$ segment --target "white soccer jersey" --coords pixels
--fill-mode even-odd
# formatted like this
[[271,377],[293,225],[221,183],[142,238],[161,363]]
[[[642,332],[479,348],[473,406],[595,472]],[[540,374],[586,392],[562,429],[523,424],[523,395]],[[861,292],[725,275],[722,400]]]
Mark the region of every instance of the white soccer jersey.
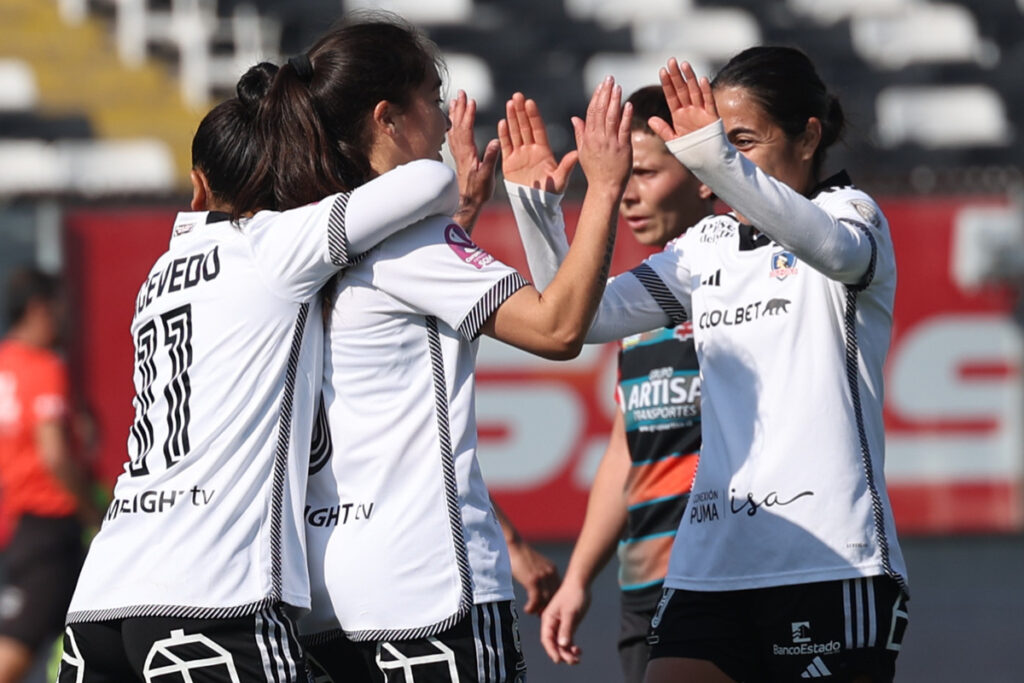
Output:
[[385,241],[339,281],[327,336],[324,394],[334,453],[317,458],[309,480],[306,526],[314,610],[300,621],[300,631],[310,635],[343,628],[352,640],[419,638],[444,630],[466,615],[472,604],[513,599],[508,551],[478,466],[474,401],[476,338],[484,321],[526,281],[515,271],[478,248],[457,225],[438,219],[429,219]]
[[322,374],[322,321],[318,290],[356,254],[408,223],[455,209],[458,197],[454,174],[437,162],[416,162],[356,189],[286,213],[262,212],[236,226],[223,213],[179,213],[167,252],[157,260],[138,294],[132,327],[135,349],[136,418],[128,441],[129,461],[118,481],[103,526],[92,544],[69,611],[68,623],[146,616],[215,618],[243,616],[280,601],[303,609],[310,604],[302,520],[314,408]]
[[[888,224],[875,202],[840,175],[817,191],[810,202],[757,169],[725,140],[720,122],[669,144],[679,159],[747,217],[763,217],[779,241],[756,233],[730,216],[710,216],[635,269],[609,283],[588,341],[604,341],[651,327],[692,319],[702,378],[702,450],[692,493],[673,548],[666,586],[696,590],[730,590],[888,574],[905,586],[905,571],[884,481],[883,366],[890,339],[896,270]],[[543,211],[519,211],[537,217],[553,229]],[[530,264],[545,262],[535,255]]]

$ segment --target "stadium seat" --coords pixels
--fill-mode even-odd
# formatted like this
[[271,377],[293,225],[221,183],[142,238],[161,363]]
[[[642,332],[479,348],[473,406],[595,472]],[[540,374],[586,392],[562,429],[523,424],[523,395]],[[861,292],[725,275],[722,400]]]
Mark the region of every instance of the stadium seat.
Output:
[[490,107],[494,102],[494,84],[487,62],[480,58],[472,55],[446,53],[445,58],[448,74],[444,87],[445,92],[449,98],[453,98],[459,89],[464,90],[468,96],[476,100],[478,107],[483,108]]
[[89,119],[83,114],[45,115],[32,111],[0,111],[0,139],[37,139],[41,140],[74,139],[89,139],[95,136]]
[[972,14],[965,7],[953,4],[912,5],[897,12],[873,16],[855,17],[851,19],[851,38],[855,50],[864,60],[879,68],[899,69],[916,62],[973,62],[984,65],[991,65],[998,61],[998,47],[978,35],[977,24]]
[[107,140],[90,143],[69,142],[58,145],[63,159],[71,170],[71,190],[87,196],[129,193],[165,193],[176,187],[177,179],[172,153],[162,141],[141,139],[136,140]]
[[594,20],[607,27],[614,27],[628,24],[637,20],[678,18],[688,15],[693,0],[644,0],[640,1],[606,0],[565,0],[566,12],[570,18],[578,20]]
[[635,49],[640,52],[674,52],[685,53],[689,57],[722,62],[738,52],[761,42],[761,31],[756,18],[745,10],[736,8],[709,8],[694,10],[681,19],[647,19],[634,21],[632,35]]
[[0,59],[0,111],[28,111],[38,106],[39,93],[35,77],[29,64],[19,59],[6,59]]
[[918,0],[786,0],[787,6],[796,14],[808,17],[820,24],[831,24],[847,18],[856,16],[860,17],[897,12],[911,5],[916,4]]
[[964,85],[960,86],[894,86],[881,91],[876,100],[877,136],[882,147],[894,147],[904,144],[915,144],[930,149],[1005,145],[1011,141],[1013,132],[1007,117],[1003,101],[995,91],[985,85]]
[[427,1],[419,0],[344,0],[343,4],[346,11],[366,9],[379,9],[395,12],[414,24],[463,23],[469,20],[473,10],[473,0],[431,0]]
[[167,193],[177,187],[173,158],[165,143],[153,140],[99,141],[66,141],[51,143],[38,140],[0,141],[0,192],[6,195],[72,193],[87,196]]
[[584,66],[583,77],[585,90],[589,93],[609,74],[614,76],[617,83],[621,85],[625,97],[638,88],[648,85],[657,84],[659,69],[664,66],[668,58],[673,56],[690,61],[696,73],[709,74],[709,64],[698,57],[680,53],[674,54],[669,50],[661,54],[649,53],[639,55],[610,53],[599,53],[590,58]]

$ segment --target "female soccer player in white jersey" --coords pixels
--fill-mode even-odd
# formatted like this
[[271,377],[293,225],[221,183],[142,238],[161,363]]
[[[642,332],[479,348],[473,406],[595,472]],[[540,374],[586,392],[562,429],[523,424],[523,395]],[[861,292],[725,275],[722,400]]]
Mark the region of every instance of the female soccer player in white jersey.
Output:
[[[609,79],[594,94],[585,121],[575,120],[579,156],[589,184],[576,237],[563,268],[542,295],[516,272],[479,249],[452,220],[430,219],[413,224],[378,247],[340,278],[334,291],[325,364],[325,406],[333,452],[315,460],[307,500],[307,537],[314,597],[312,613],[300,621],[317,674],[336,681],[515,681],[525,676],[516,627],[508,553],[475,457],[474,372],[477,337],[482,333],[549,358],[576,356],[604,285],[619,200],[630,168],[629,120],[620,113],[620,92]],[[321,183],[317,142],[347,150],[353,184],[416,158],[437,158],[449,121],[440,106],[440,81],[433,46],[412,29],[397,22],[372,19],[345,24],[329,33],[308,52],[308,62],[283,67],[263,106],[287,127],[271,167],[289,170],[276,176],[277,197],[300,201],[306,188]],[[372,664],[361,679],[341,657],[347,636]],[[409,65],[410,77],[390,83],[380,72],[396,73],[395,63]],[[346,119],[336,114],[343,106],[364,114]]]
[[[92,544],[68,614],[60,683],[123,683],[130,680],[262,681],[278,683],[308,681],[291,614],[309,607],[303,516],[313,417],[322,374],[322,321],[318,291],[329,278],[396,228],[433,214],[451,214],[459,198],[453,172],[433,161],[413,162],[348,193],[340,183],[325,201],[286,212],[262,211],[233,222],[226,213],[245,214],[272,204],[272,194],[254,191],[252,173],[261,150],[255,132],[255,110],[274,70],[256,66],[239,84],[239,98],[216,107],[199,126],[193,145],[194,212],[177,215],[167,252],[156,261],[137,295],[134,314],[136,416],[128,443],[130,459],[117,483],[102,529]],[[254,203],[239,201],[243,187]]]
[[[896,271],[888,224],[874,200],[840,174],[819,183],[819,166],[844,127],[842,111],[804,54],[792,48],[757,47],[734,56],[711,83],[671,60],[660,76],[672,113],[671,124],[654,117],[649,122],[675,155],[734,210],[731,214],[707,217],[660,253],[609,284],[587,341],[606,341],[654,327],[692,319],[702,376],[703,448],[689,503],[676,537],[663,596],[653,620],[647,682],[795,681],[818,677],[861,683],[891,681],[906,621],[906,576],[883,476],[882,368],[889,344]],[[541,248],[529,261],[541,267],[551,255]],[[529,240],[535,250],[551,240]]]

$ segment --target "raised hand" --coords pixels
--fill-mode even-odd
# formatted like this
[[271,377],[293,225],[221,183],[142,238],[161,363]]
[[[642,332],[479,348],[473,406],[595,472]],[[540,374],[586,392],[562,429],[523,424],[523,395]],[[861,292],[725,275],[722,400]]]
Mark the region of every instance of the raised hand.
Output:
[[506,118],[498,122],[498,133],[502,155],[502,171],[506,180],[519,184],[558,194],[564,193],[569,176],[577,161],[578,155],[576,151],[569,151],[560,162],[556,161],[548,140],[544,123],[536,102],[517,91],[506,104]]
[[632,115],[632,105],[628,103],[621,108],[621,87],[614,83],[614,79],[609,76],[595,89],[587,109],[585,121],[577,117],[572,119],[581,166],[590,186],[601,184],[619,187],[620,193],[628,179],[632,163],[632,148],[630,138],[630,122]]
[[451,121],[451,127],[448,133],[448,141],[449,149],[455,162],[460,194],[459,208],[453,217],[466,231],[470,232],[483,206],[492,196],[494,191],[496,164],[499,151],[498,140],[489,141],[480,159],[474,137],[474,127],[476,111],[476,101],[468,97],[464,91],[459,90],[456,98],[451,101],[449,107],[449,117]]
[[709,81],[705,76],[698,79],[689,63],[684,61],[681,67],[673,57],[659,72],[660,81],[666,97],[672,120],[671,125],[658,117],[651,117],[648,122],[652,130],[666,142],[695,131],[712,123],[719,118]]

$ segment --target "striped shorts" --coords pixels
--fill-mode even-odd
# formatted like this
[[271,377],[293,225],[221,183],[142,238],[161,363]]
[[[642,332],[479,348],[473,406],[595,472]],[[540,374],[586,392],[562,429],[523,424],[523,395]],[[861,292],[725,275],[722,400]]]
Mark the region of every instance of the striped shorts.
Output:
[[896,660],[908,621],[907,596],[895,580],[884,575],[861,578],[736,591],[702,592],[666,588],[655,614],[650,635],[651,658],[685,658],[711,661],[733,679],[747,683],[779,683],[821,678],[837,683],[867,674],[874,683],[893,681]]
[[428,637],[398,640],[379,640],[354,643],[346,639],[341,631],[318,634],[304,640],[314,681],[318,683],[524,683],[526,679],[526,665],[521,650],[516,609],[511,600],[474,605],[469,614],[449,629]]
[[311,679],[292,621],[280,605],[247,616],[227,619],[192,619],[157,617],[137,617],[111,621],[78,623],[66,626],[58,683],[122,683],[133,680],[161,683],[200,681],[215,683],[310,683]]

